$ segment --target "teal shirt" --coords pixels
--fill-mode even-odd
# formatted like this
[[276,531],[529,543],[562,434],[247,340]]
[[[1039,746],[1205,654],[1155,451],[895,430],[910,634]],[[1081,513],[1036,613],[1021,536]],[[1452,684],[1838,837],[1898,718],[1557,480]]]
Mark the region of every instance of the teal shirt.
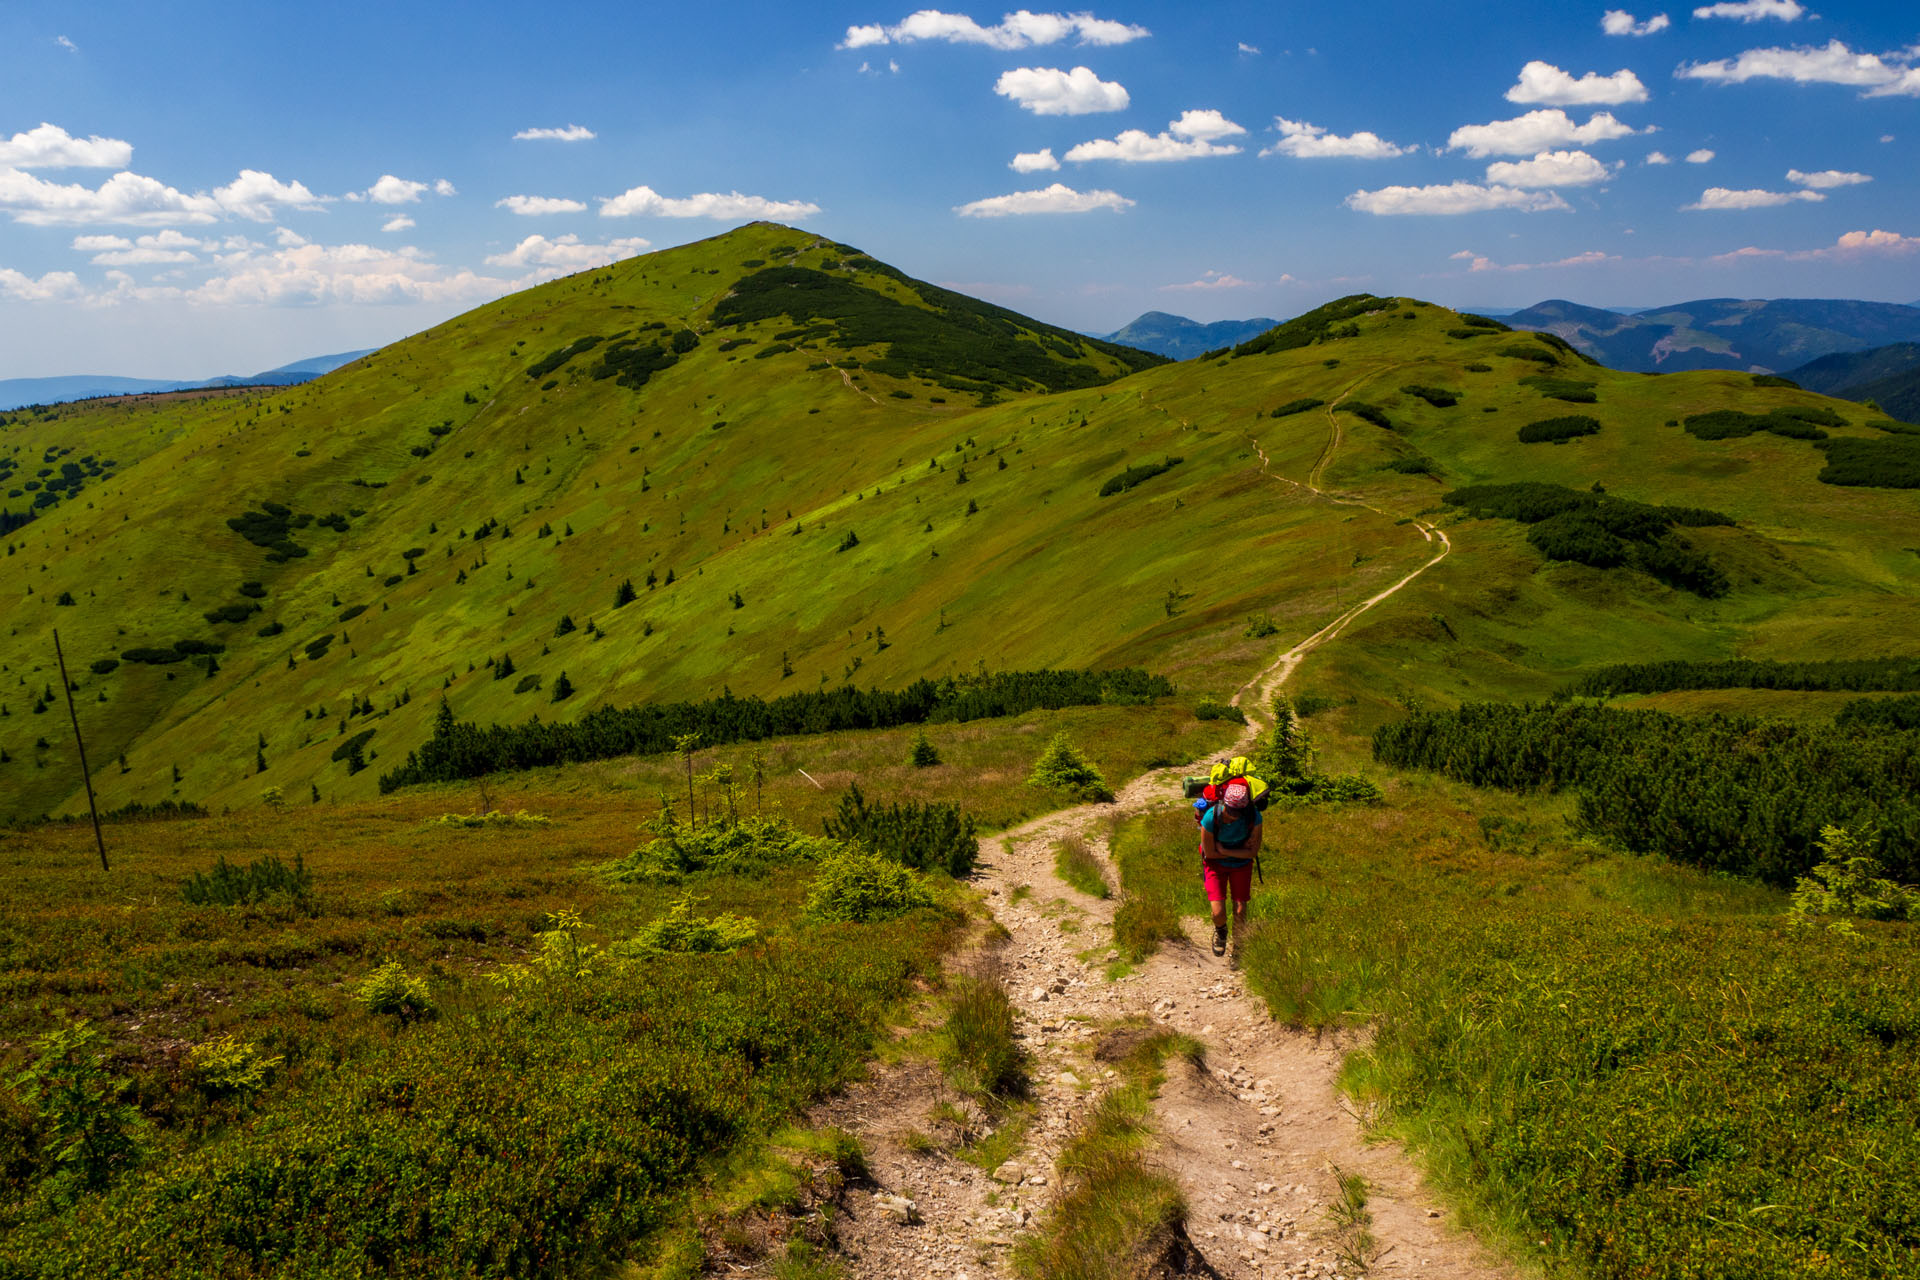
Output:
[[1206,831],[1213,833],[1222,853],[1241,848],[1250,840],[1255,829],[1262,825],[1262,815],[1258,809],[1250,806],[1243,812],[1247,815],[1239,819],[1227,818],[1225,805],[1217,804],[1210,807],[1203,816],[1201,824]]

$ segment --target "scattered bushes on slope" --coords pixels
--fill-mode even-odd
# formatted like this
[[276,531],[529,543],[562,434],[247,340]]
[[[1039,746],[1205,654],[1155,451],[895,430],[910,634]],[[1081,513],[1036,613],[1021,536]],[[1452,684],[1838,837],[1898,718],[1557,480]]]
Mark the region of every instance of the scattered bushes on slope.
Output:
[[1168,455],[1160,461],[1136,464],[1111,477],[1102,484],[1098,492],[1099,497],[1113,496],[1128,490],[1179,465],[1185,459]]
[[1518,440],[1523,443],[1549,442],[1561,443],[1567,440],[1598,433],[1601,424],[1595,419],[1584,415],[1569,415],[1529,423],[1518,430]]
[[1379,729],[1374,736],[1374,757],[1386,764],[1435,770],[1470,784],[1517,790],[1576,790],[1581,827],[1632,850],[1789,886],[1819,860],[1815,839],[1825,825],[1871,832],[1872,851],[1903,881],[1920,880],[1920,734],[1895,732],[1857,733],[1833,727],[1714,716],[1696,718],[1586,706],[1471,704],[1450,712],[1422,713]]
[[1605,666],[1563,687],[1554,697],[1584,696],[1599,697],[1698,690],[1753,689],[1812,691],[1920,691],[1920,657],[1797,662],[1745,659],[1698,661],[1682,660]]
[[1452,407],[1458,403],[1459,392],[1415,384],[1401,386],[1400,391],[1405,394],[1417,397],[1436,407],[1443,408]]
[[1733,524],[1729,517],[1704,509],[1656,506],[1534,481],[1514,484],[1469,486],[1443,495],[1442,502],[1465,508],[1477,516],[1506,518],[1529,524],[1528,541],[1550,559],[1577,562],[1604,569],[1631,563],[1669,585],[1712,599],[1726,594],[1731,584],[1705,557],[1671,532],[1675,526],[1695,527]]
[[1232,348],[1233,358],[1293,350],[1315,343],[1359,335],[1359,329],[1351,321],[1364,314],[1386,308],[1392,300],[1361,293],[1341,298],[1285,322]]
[[1821,482],[1836,486],[1920,489],[1920,436],[1894,436],[1887,438],[1833,438],[1820,442],[1828,461],[1817,477]]

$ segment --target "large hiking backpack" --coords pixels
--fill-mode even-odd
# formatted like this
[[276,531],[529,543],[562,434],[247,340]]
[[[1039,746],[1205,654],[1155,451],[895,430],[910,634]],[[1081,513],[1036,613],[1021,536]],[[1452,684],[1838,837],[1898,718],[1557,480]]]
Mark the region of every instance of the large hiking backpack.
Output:
[[1243,755],[1214,763],[1206,777],[1188,777],[1184,779],[1184,793],[1187,798],[1196,801],[1196,822],[1203,815],[1206,809],[1221,798],[1227,785],[1234,781],[1244,782],[1248,787],[1255,807],[1263,812],[1267,809],[1270,797],[1270,789],[1267,783],[1253,774],[1251,760]]

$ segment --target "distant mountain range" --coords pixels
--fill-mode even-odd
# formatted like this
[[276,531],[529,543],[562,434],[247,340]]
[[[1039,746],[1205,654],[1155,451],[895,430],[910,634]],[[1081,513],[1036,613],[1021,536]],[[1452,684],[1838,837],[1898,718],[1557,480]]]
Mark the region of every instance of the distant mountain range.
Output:
[[1503,318],[1513,327],[1554,333],[1610,367],[1644,373],[1719,368],[1783,373],[1822,356],[1920,340],[1920,306],[1846,300],[1791,299],[1771,300],[1707,299],[1624,313],[1558,300],[1545,301]]
[[1180,316],[1153,311],[1141,315],[1120,330],[1102,337],[1109,341],[1179,360],[1189,359],[1204,353],[1243,342],[1273,327],[1279,322],[1268,317],[1202,324]]
[[143,394],[247,385],[292,385],[308,381],[371,353],[372,348],[335,354],[309,357],[250,376],[227,375],[201,380],[154,380],[105,375],[81,375],[0,380],[0,411],[36,404],[52,404],[104,396]]
[[1787,376],[1808,390],[1854,401],[1873,400],[1893,418],[1907,422],[1920,422],[1920,343],[1905,342],[1857,352],[1825,356],[1790,371]]

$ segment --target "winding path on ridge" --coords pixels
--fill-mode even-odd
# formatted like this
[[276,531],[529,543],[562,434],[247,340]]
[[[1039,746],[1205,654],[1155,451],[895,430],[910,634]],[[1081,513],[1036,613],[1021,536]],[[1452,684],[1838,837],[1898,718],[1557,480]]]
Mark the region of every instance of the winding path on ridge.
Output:
[[[815,1109],[812,1122],[846,1127],[863,1138],[879,1192],[852,1195],[836,1226],[847,1274],[866,1280],[1008,1275],[1008,1248],[1021,1233],[1039,1228],[1059,1188],[1054,1161],[1116,1075],[1091,1056],[1098,1024],[1130,1015],[1192,1035],[1207,1047],[1204,1067],[1173,1058],[1157,1101],[1150,1161],[1178,1182],[1187,1200],[1187,1236],[1204,1262],[1192,1272],[1228,1278],[1352,1276],[1507,1277],[1514,1274],[1443,1212],[1400,1146],[1367,1141],[1363,1121],[1336,1085],[1342,1060],[1365,1033],[1316,1034],[1277,1024],[1231,964],[1211,955],[1205,920],[1186,921],[1187,940],[1165,945],[1141,967],[1112,983],[1105,980],[1115,900],[1087,897],[1058,879],[1053,868],[1056,842],[1077,835],[1107,866],[1112,819],[1174,802],[1182,775],[1206,767],[1199,763],[1142,774],[1119,791],[1114,805],[1086,805],[1045,815],[986,842],[975,883],[1009,938],[994,957],[1016,1006],[1018,1030],[1030,1058],[1032,1108],[1022,1149],[990,1174],[919,1137],[940,1126],[932,1114],[942,1101],[966,1107],[928,1063],[912,1061],[876,1067],[873,1077]],[[1280,655],[1237,693],[1263,709],[1305,658],[1449,555],[1452,546],[1442,529],[1412,521],[1435,554],[1390,586],[1356,604]],[[1343,1172],[1367,1179],[1373,1243],[1367,1266],[1355,1263],[1351,1237],[1330,1214]],[[1323,499],[1388,514],[1355,497],[1324,492],[1317,484],[1342,441],[1334,408],[1367,379],[1362,377],[1328,407],[1330,439],[1304,484],[1276,474],[1257,440],[1262,473]],[[1250,744],[1258,726],[1249,725],[1234,750]]]

